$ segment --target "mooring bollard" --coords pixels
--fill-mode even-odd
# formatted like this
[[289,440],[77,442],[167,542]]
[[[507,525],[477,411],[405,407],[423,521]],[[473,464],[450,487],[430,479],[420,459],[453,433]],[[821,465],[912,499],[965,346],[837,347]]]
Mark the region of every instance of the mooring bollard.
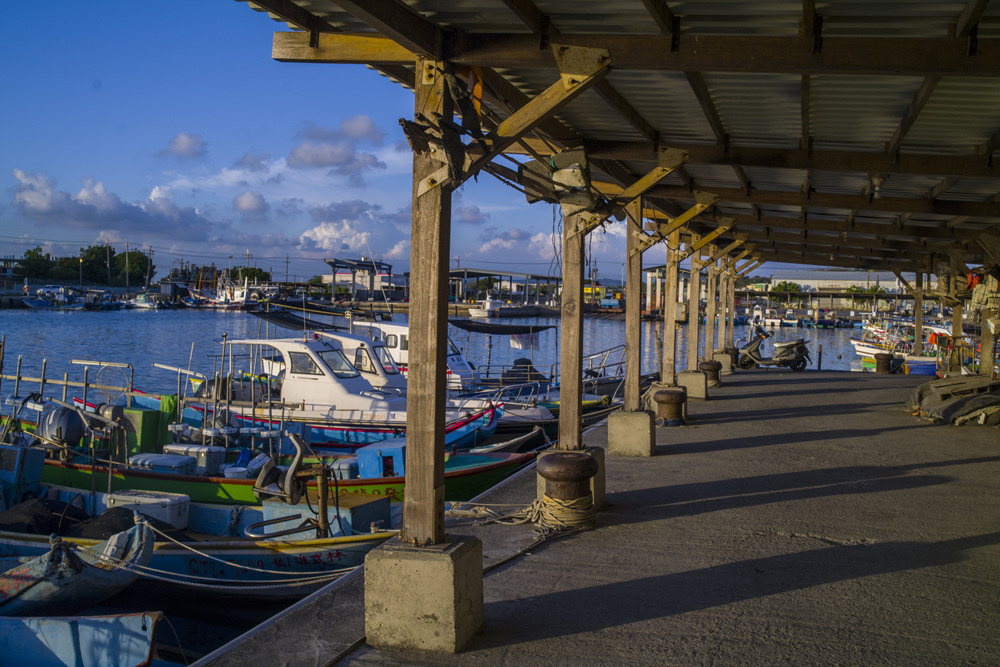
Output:
[[722,382],[721,383],[720,373],[722,365],[721,363],[713,360],[699,362],[699,370],[705,373],[707,381],[709,387],[716,387],[721,386]]
[[732,367],[734,371],[739,368],[738,364],[739,354],[739,349],[735,347],[729,347],[731,348],[726,348],[726,352],[730,354],[731,358]]
[[661,389],[652,396],[657,405],[656,415],[658,420],[663,420],[664,426],[677,426],[684,425],[683,410],[686,399],[686,392],[681,389]]
[[889,374],[891,361],[893,358],[892,354],[883,352],[879,352],[874,355],[876,366],[875,372],[879,374]]
[[593,499],[590,487],[590,479],[598,473],[599,465],[595,459],[584,451],[566,451],[556,450],[539,457],[536,468],[538,475],[545,480],[542,512],[551,514],[558,519],[557,523],[574,528],[585,529],[593,527],[596,521]]

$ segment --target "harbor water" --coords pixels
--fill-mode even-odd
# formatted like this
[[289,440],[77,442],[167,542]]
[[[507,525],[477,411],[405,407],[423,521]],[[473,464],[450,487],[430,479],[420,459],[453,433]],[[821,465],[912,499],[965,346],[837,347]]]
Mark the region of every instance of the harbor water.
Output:
[[[126,373],[134,373],[134,386],[149,391],[176,391],[177,373],[152,367],[153,362],[210,374],[218,367],[223,341],[263,337],[288,337],[301,333],[267,323],[252,313],[193,309],[92,312],[68,312],[9,309],[0,311],[0,332],[6,340],[3,374],[14,375],[20,357],[22,376],[40,377],[44,360],[46,381],[60,381],[66,374],[72,382],[82,380],[85,367],[72,360],[128,364],[132,368],[89,366],[88,379],[99,384],[119,386]],[[508,324],[555,326],[539,333],[533,344],[522,339],[468,332],[449,326],[450,337],[475,367],[509,365],[516,359],[527,358],[546,375],[559,360],[559,320],[547,318],[516,318],[490,321]],[[812,370],[818,366],[822,347],[822,370],[860,370],[860,364],[848,339],[861,333],[858,329],[787,328],[773,329],[775,341],[803,338],[812,354]],[[584,354],[592,354],[624,344],[625,326],[623,319],[587,317],[584,321]],[[663,322],[643,321],[642,330],[641,368],[644,373],[658,370]],[[678,371],[686,368],[687,328],[683,324],[676,330]],[[735,339],[746,339],[749,327],[737,326]],[[15,393],[7,380],[0,389],[4,397]],[[394,321],[405,322],[407,317],[396,314]],[[768,355],[772,349],[770,340],[765,345]]]

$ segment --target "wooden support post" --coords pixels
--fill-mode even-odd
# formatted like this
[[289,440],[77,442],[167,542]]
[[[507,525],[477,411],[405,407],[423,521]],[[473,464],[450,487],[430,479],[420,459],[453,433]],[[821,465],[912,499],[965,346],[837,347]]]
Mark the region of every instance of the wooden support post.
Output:
[[653,305],[653,292],[652,288],[653,284],[653,271],[646,271],[646,282],[645,307],[646,311],[651,313],[654,310]]
[[[410,319],[406,470],[402,539],[408,543],[422,546],[444,543],[444,438],[446,395],[446,356],[447,324],[447,283],[450,249],[451,190],[444,186],[434,187],[418,196],[419,184],[442,165],[428,153],[414,153],[413,164],[411,259],[411,315]],[[417,116],[450,118],[453,113],[443,74],[443,62],[420,60],[415,89],[415,112]]]
[[732,312],[729,307],[728,298],[728,286],[729,272],[724,270],[725,263],[723,262],[719,276],[719,313],[717,339],[717,348],[721,351],[726,350],[726,333],[730,324],[730,319],[732,316]]
[[727,338],[726,342],[727,348],[735,348],[735,340],[734,336],[736,311],[735,300],[735,274],[731,268],[728,272],[729,277],[728,284],[728,302],[731,315],[730,326],[727,331]]
[[[962,302],[958,301],[952,307],[952,352],[949,364],[949,371],[956,373],[960,372],[962,365],[962,359],[961,344],[963,340],[963,335]],[[953,256],[950,261],[951,270],[950,275],[950,282],[949,295],[956,295],[958,286],[958,263]]]
[[676,384],[676,319],[679,287],[678,282],[678,264],[677,257],[679,252],[680,234],[679,230],[669,234],[667,242],[665,290],[666,294],[665,305],[663,313],[663,352],[660,373],[660,383],[672,386]]
[[[698,250],[691,256],[688,309],[687,371],[697,371],[699,359],[698,354],[698,347],[700,328],[700,289],[701,285],[700,274],[701,265],[700,260],[702,250]],[[692,237],[692,242],[696,241],[696,237]]]
[[981,341],[979,374],[992,378],[993,376],[995,364],[995,357],[993,353],[995,335],[989,321],[989,320],[997,315],[995,310],[984,309],[981,314]]
[[914,319],[914,341],[913,354],[918,355],[923,354],[923,275],[922,271],[916,271],[915,288],[913,293],[914,299],[914,307],[913,311]]
[[626,312],[625,334],[626,356],[624,398],[624,411],[633,412],[640,410],[640,402],[641,324],[641,305],[640,301],[642,253],[631,251],[638,246],[638,237],[633,233],[642,229],[641,212],[641,197],[634,200],[626,206],[627,226],[627,247],[626,251],[627,265],[625,290]]
[[[705,347],[704,358],[709,361],[714,360],[716,328],[717,302],[716,304],[717,292],[718,272],[716,264],[713,260],[709,265],[707,276],[706,323],[705,334]],[[709,254],[715,249],[709,246]]]
[[563,284],[561,310],[561,324],[559,436],[557,448],[563,450],[582,450],[582,365],[583,331],[583,267],[585,234],[573,233],[584,213],[570,215],[564,223],[562,270]]

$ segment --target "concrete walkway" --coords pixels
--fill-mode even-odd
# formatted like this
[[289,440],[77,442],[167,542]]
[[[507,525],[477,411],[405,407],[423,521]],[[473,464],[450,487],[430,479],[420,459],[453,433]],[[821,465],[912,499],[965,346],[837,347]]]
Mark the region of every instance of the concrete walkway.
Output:
[[[464,653],[453,656],[402,653],[349,646],[364,634],[361,576],[329,588],[204,661],[207,665],[321,665],[345,653],[342,665],[678,665],[871,664],[904,665],[1000,664],[1000,438],[995,428],[933,425],[903,412],[902,404],[920,378],[839,372],[780,372],[771,370],[724,376],[727,385],[712,392],[711,401],[689,403],[689,426],[657,429],[657,456],[645,459],[607,458],[607,508],[594,530],[551,542],[490,572],[484,579],[486,626]],[[484,565],[498,561],[533,540],[530,527],[451,526],[450,534],[475,534],[484,541]],[[536,493],[533,470],[494,490],[484,502],[528,504]],[[603,445],[607,433],[601,427],[588,433],[587,445]]]

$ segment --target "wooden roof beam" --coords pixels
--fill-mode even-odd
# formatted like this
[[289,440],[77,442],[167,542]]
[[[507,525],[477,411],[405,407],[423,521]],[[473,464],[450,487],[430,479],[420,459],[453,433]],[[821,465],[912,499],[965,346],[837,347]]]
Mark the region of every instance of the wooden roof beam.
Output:
[[808,218],[804,221],[798,217],[763,216],[757,217],[748,215],[729,214],[725,215],[736,220],[736,227],[740,229],[752,227],[804,229],[810,230],[839,232],[849,234],[851,233],[931,239],[963,240],[972,241],[980,234],[980,230],[959,230],[933,226],[904,225],[896,227],[887,224],[869,223],[860,223],[849,219],[835,220]]
[[444,60],[444,32],[434,23],[428,20],[403,3],[396,0],[333,0],[336,4],[356,18],[409,51],[419,56],[435,60]]
[[[980,202],[929,200],[921,198],[883,198],[873,199],[860,195],[846,195],[815,192],[808,193],[754,190],[749,193],[741,190],[714,188],[710,190],[718,195],[721,202],[776,205],[838,209],[920,213],[954,216],[965,215],[976,217],[1000,217],[1000,203],[992,201]],[[673,199],[691,199],[690,191],[682,187],[660,185],[649,192],[649,196]]]
[[[897,155],[875,152],[798,149],[792,150],[730,145],[727,152],[723,146],[710,146],[665,140],[669,145],[689,152],[691,164],[736,165],[791,169],[893,174],[950,175],[962,177],[1000,177],[1000,164],[992,165],[986,158],[986,154],[959,156],[911,153],[901,153]],[[655,143],[600,141],[585,141],[589,156],[597,158],[630,161],[655,160]],[[1000,132],[997,132],[993,148],[1000,144]],[[983,152],[989,148],[984,145]]]
[[[559,35],[559,42],[574,46],[606,49],[614,54],[616,68],[655,71],[711,72],[715,71],[866,75],[995,77],[1000,67],[1000,38],[978,38],[975,57],[969,57],[967,39],[902,37],[889,40],[879,37],[823,37],[822,54],[818,58],[812,51],[812,37],[690,35],[680,37],[678,49],[674,52],[671,35],[591,34]],[[338,0],[339,4],[349,6],[352,13],[385,34],[343,34],[332,40],[320,42],[312,53],[293,55],[318,62],[358,62],[354,40],[380,40],[398,43],[416,54],[436,51],[455,66],[552,68],[550,56],[538,47],[538,35],[517,33],[452,33],[426,27],[435,25],[392,0]],[[396,51],[399,63],[411,62]]]

